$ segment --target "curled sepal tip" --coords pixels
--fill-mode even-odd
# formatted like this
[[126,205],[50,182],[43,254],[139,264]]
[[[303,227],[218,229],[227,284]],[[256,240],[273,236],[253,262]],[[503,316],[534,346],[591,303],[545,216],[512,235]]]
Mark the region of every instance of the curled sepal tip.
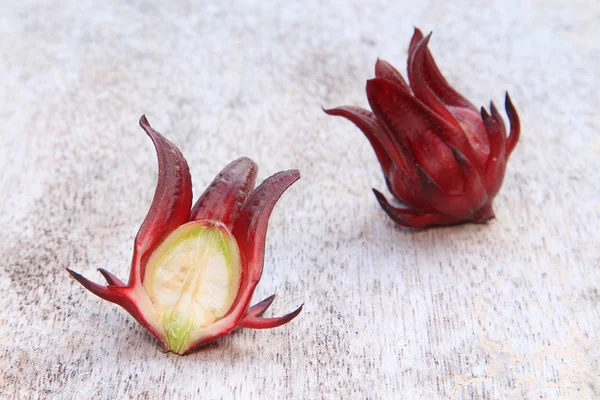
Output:
[[258,316],[253,316],[249,315],[242,319],[237,325],[238,328],[244,327],[256,329],[268,329],[278,327],[287,323],[299,315],[303,308],[303,304],[295,310],[281,317],[266,318]]

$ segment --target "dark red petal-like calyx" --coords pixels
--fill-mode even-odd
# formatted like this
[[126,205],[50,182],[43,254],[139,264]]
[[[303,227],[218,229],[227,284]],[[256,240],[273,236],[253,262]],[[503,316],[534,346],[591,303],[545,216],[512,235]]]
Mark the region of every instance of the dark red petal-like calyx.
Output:
[[[430,51],[426,45],[423,63],[423,76],[427,85],[444,104],[448,106],[467,108],[475,112],[478,110],[472,104],[452,87],[449,84],[438,68]],[[409,48],[409,65],[414,56],[417,44],[423,41],[424,37],[421,31],[416,27]]]
[[398,71],[390,64],[384,60],[378,59],[376,63],[375,70],[375,75],[377,78],[381,78],[389,80],[395,83],[403,89],[410,93],[411,89],[406,81]]
[[[392,82],[379,78],[367,81],[367,95],[372,109],[377,118],[384,123],[401,144],[410,150],[414,158],[413,162],[425,169],[438,182],[450,193],[461,193],[464,184],[460,175],[458,166],[453,157],[450,149],[443,139],[437,135],[440,131],[453,132],[454,128],[411,95],[401,90]],[[436,157],[431,157],[434,153]]]
[[242,262],[245,266],[238,297],[234,303],[243,305],[242,310],[237,307],[233,309],[231,313],[240,313],[245,312],[254,290],[262,275],[264,260],[265,243],[269,217],[277,201],[286,189],[301,177],[298,170],[290,170],[279,172],[268,178],[253,192],[243,207],[234,224],[232,232],[238,243],[242,256]]
[[517,143],[520,133],[520,123],[517,113],[507,93],[505,106],[510,122],[510,133],[507,137],[503,119],[494,104],[490,104],[491,115],[484,110],[480,114],[473,105],[450,85],[440,71],[428,47],[431,34],[425,36],[416,27],[409,46],[407,65],[409,84],[391,64],[378,59],[375,66],[375,78],[367,81],[367,97],[373,113],[351,106],[338,107],[324,112],[348,119],[364,132],[374,149],[383,170],[386,183],[391,192],[401,204],[401,208],[392,206],[380,192],[374,190],[378,202],[388,215],[400,225],[418,228],[437,225],[448,225],[466,222],[484,222],[494,217],[492,203],[502,184],[507,160]]
[[192,189],[191,178],[186,160],[176,146],[151,127],[146,117],[142,116],[139,123],[152,140],[156,149],[158,160],[158,180],[154,198],[149,211],[137,234],[135,241],[130,280],[129,285],[139,284],[144,279],[145,265],[151,253],[162,241],[166,236],[183,224],[189,221],[192,198]]
[[454,127],[459,129],[459,125],[452,114],[429,86],[425,78],[425,61],[428,43],[431,37],[431,33],[417,44],[413,52],[409,56],[408,75],[411,88],[415,96],[420,100],[434,112]]
[[191,220],[218,220],[230,229],[231,229],[242,207],[254,189],[258,168],[255,162],[245,156],[232,162],[219,173],[197,201],[194,206],[191,213]]

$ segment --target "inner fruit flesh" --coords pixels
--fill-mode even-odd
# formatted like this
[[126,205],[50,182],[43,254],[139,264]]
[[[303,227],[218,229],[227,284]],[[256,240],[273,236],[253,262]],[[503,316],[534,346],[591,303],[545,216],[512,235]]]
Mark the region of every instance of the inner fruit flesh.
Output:
[[153,303],[157,315],[166,333],[169,350],[179,353],[184,352],[189,344],[201,337],[206,328],[226,315],[234,301],[240,286],[241,266],[239,251],[236,241],[226,227],[205,221],[196,221],[182,226],[169,235],[154,252],[147,265],[143,285]]

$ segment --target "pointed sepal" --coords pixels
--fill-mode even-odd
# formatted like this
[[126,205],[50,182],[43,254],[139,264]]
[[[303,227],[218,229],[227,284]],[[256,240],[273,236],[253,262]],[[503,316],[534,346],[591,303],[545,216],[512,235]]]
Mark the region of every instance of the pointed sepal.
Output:
[[246,309],[256,286],[262,275],[264,260],[264,253],[266,242],[266,234],[270,215],[276,203],[287,188],[300,178],[300,173],[296,169],[277,173],[263,181],[252,194],[244,205],[237,219],[234,224],[232,232],[238,243],[242,254],[243,272],[239,293],[235,303],[237,304],[231,312],[240,316]]
[[153,141],[157,153],[158,163],[158,181],[153,200],[149,211],[136,236],[129,285],[131,286],[140,284],[144,276],[146,263],[152,252],[162,241],[166,236],[183,224],[189,221],[192,198],[192,187],[188,164],[178,148],[158,132],[152,128],[144,114],[140,119],[139,124]]
[[258,169],[256,163],[247,157],[242,157],[232,162],[221,171],[196,202],[191,212],[191,220],[210,220],[219,221],[230,229],[232,229],[233,223],[236,219],[243,205],[250,195],[254,188]]
[[277,317],[267,318],[252,315],[248,315],[239,321],[236,328],[268,329],[278,327],[288,323],[296,317],[303,310],[303,304],[295,310],[281,317]]

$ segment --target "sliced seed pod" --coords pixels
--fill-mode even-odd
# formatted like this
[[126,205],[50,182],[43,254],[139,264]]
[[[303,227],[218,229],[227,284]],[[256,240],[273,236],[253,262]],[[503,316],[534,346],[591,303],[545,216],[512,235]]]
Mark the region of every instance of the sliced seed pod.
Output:
[[273,328],[289,322],[300,313],[302,306],[287,315],[275,318],[263,318],[263,314],[275,299],[273,295],[253,306],[249,306],[253,293],[262,275],[267,227],[271,211],[284,191],[301,177],[297,169],[276,173],[254,189],[258,169],[256,163],[246,157],[239,158],[224,168],[200,197],[192,208],[192,184],[187,162],[177,147],[150,126],[143,115],[139,124],[152,140],[157,152],[159,167],[157,187],[151,207],[135,239],[129,282],[125,284],[107,270],[98,269],[107,281],[107,286],[99,285],[68,269],[72,277],[97,296],[122,307],[161,341],[166,351],[185,354],[236,329],[245,327],[259,329]]

